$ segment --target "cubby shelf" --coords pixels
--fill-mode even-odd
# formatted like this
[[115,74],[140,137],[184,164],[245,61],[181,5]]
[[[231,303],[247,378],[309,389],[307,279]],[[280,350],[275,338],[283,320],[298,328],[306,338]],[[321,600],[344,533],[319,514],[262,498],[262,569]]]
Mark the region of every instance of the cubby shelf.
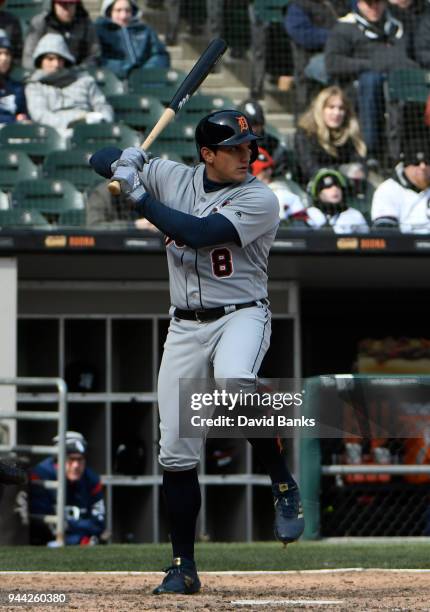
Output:
[[[102,477],[106,492],[108,528],[114,542],[155,542],[168,540],[168,530],[161,488],[161,470],[158,464],[158,417],[156,387],[158,370],[169,322],[165,305],[168,300],[167,290],[140,284],[121,286],[121,302],[118,301],[118,286],[104,282],[101,298],[96,291],[85,300],[79,293],[79,307],[74,305],[72,292],[68,292],[70,312],[51,312],[55,287],[31,286],[31,296],[18,320],[18,376],[61,376],[68,382],[68,428],[79,431],[87,438],[89,445],[89,463]],[[232,459],[226,464],[217,464],[214,451],[223,441],[210,441],[202,459],[200,470],[202,505],[198,526],[198,536],[205,540],[246,540],[271,538],[272,506],[269,477],[262,473],[249,444],[243,439],[226,442]],[[271,346],[261,368],[263,376],[274,378],[299,376],[298,325],[298,295],[294,283],[281,283],[271,291],[274,302]],[[56,396],[47,389],[37,393],[22,389],[17,395],[18,410],[55,409]],[[55,432],[49,425],[23,424],[18,429],[18,443],[49,444]],[[119,465],[117,450],[122,443],[137,451],[127,466]],[[142,300],[142,315],[129,310],[130,299]],[[143,311],[150,291],[151,312]],[[109,300],[115,304],[115,311],[109,312]],[[59,283],[58,293],[64,284]]]

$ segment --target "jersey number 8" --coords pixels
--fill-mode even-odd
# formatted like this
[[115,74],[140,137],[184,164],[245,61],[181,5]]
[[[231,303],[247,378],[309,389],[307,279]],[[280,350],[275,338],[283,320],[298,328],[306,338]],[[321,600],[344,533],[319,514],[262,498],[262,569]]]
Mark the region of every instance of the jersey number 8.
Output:
[[212,268],[214,276],[218,278],[222,278],[231,276],[233,272],[233,267],[232,254],[229,248],[219,248],[211,252]]

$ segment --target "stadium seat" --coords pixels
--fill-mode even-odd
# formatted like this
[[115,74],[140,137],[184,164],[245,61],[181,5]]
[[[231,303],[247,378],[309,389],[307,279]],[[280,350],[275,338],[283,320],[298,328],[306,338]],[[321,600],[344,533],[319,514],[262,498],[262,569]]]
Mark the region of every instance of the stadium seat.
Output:
[[90,153],[80,150],[76,150],[57,151],[53,151],[45,158],[42,169],[43,177],[51,179],[63,179],[72,183],[79,191],[83,191],[91,187],[104,180],[104,179],[93,171],[89,164]]
[[430,72],[422,69],[408,70],[398,70],[388,73],[384,86],[384,92],[386,111],[386,119],[385,124],[387,143],[386,151],[387,155],[387,167],[398,161],[401,149],[401,134],[412,133],[423,126],[425,105],[430,92]]
[[0,150],[0,188],[4,191],[11,191],[17,182],[27,179],[34,179],[38,177],[38,168],[25,153],[18,151],[17,152]]
[[410,69],[394,70],[388,74],[386,81],[386,94],[389,101],[412,102],[421,102],[425,104],[430,91],[430,72],[425,70],[419,69],[414,70]]
[[18,151],[26,153],[35,158],[43,158],[51,151],[65,148],[65,143],[61,136],[53,127],[41,125],[36,123],[27,124],[21,123],[16,123],[12,124],[6,124],[0,131],[0,148],[7,151]]
[[85,207],[83,195],[68,181],[52,179],[40,179],[36,181],[30,180],[18,182],[12,193],[12,204],[14,208],[19,208],[29,210],[36,210],[45,215],[48,221],[56,221],[61,213],[68,211],[75,211],[84,210]]
[[49,223],[41,213],[36,210],[16,209],[0,210],[0,227],[16,227],[18,226],[49,227]]
[[197,153],[194,139],[195,127],[194,123],[189,123],[189,117],[179,115],[177,119],[168,125],[158,137],[156,143],[156,147],[152,147],[152,151],[162,148],[167,151],[168,150],[171,154],[175,154],[181,157],[186,161],[195,160]]
[[104,94],[106,96],[111,96],[118,95],[124,93],[124,84],[112,71],[107,68],[101,67],[92,67],[87,70],[91,76],[93,76],[97,84]]
[[181,163],[185,163],[184,159],[179,155],[171,151],[168,146],[163,143],[158,143],[156,142],[151,146],[150,151],[153,157],[160,157],[160,158]]
[[103,123],[91,125],[80,123],[74,127],[73,133],[71,141],[72,147],[93,153],[99,148],[106,146],[116,146],[120,148],[124,148],[134,146],[139,146],[141,143],[141,136],[136,132],[126,125],[113,124]]
[[60,213],[58,220],[58,225],[65,226],[70,226],[74,227],[78,226],[82,227],[86,225],[86,210],[71,210]]
[[177,88],[185,77],[185,73],[179,70],[168,68],[137,68],[132,70],[128,78],[129,90],[136,92],[142,86],[147,89],[153,87],[169,85]]
[[162,104],[166,105],[170,103],[177,90],[177,86],[169,84],[163,85],[159,85],[149,86],[143,82],[136,82],[131,86],[129,83],[129,89],[130,93],[138,94],[140,95],[147,96],[149,95],[159,100]]
[[19,65],[13,65],[13,66],[9,74],[9,78],[13,80],[18,82],[23,83],[25,79],[29,77],[32,71],[24,68],[23,66]]
[[273,22],[280,23],[283,21],[284,13],[286,7],[288,3],[288,0],[254,0],[255,11],[261,19],[265,22]]
[[49,0],[7,0],[6,7],[5,5],[6,10],[13,14],[20,19],[22,19],[28,22],[36,15],[42,13],[45,9],[49,9],[50,5],[51,4]]
[[109,96],[108,101],[113,107],[115,114],[115,118],[117,122],[124,123],[133,128],[143,130],[151,129],[155,124],[165,109],[159,100],[151,96],[146,96],[134,94]]
[[219,95],[212,95],[196,94],[191,97],[183,107],[185,114],[190,115],[198,114],[203,116],[212,112],[228,108],[233,109],[236,107],[232,100],[225,96]]

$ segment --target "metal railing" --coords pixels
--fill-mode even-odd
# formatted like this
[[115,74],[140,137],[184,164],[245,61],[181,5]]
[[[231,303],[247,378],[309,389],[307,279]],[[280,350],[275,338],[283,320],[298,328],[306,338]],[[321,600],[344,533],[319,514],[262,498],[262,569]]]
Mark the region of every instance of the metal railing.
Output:
[[41,387],[52,386],[58,389],[58,411],[0,411],[0,420],[7,419],[43,421],[58,421],[58,446],[36,445],[4,444],[0,445],[0,452],[8,452],[12,451],[25,452],[36,454],[43,454],[56,453],[58,457],[58,479],[56,485],[52,482],[52,486],[57,488],[57,494],[56,515],[43,517],[46,523],[56,523],[56,538],[58,545],[64,546],[65,518],[65,463],[66,453],[65,442],[67,426],[67,387],[65,381],[60,378],[44,378],[19,377],[15,378],[0,378],[0,386],[16,386]]

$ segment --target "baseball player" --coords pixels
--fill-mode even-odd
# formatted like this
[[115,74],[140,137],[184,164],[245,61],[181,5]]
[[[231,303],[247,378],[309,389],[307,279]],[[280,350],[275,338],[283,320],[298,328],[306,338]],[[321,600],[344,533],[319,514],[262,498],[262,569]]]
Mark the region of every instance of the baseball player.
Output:
[[[89,162],[101,175],[120,181],[122,190],[133,200],[138,211],[165,234],[171,293],[171,319],[158,379],[158,395],[161,433],[159,460],[163,470],[163,488],[169,521],[174,560],[161,584],[154,590],[154,594],[169,593],[193,594],[199,591],[200,584],[194,560],[195,527],[201,501],[197,471],[203,439],[179,438],[179,378],[241,379],[244,385],[254,388],[259,367],[268,348],[271,330],[271,315],[267,298],[267,265],[269,252],[279,224],[279,204],[273,192],[249,173],[249,165],[257,156],[257,137],[252,131],[244,114],[233,110],[222,110],[203,117],[196,129],[196,142],[200,163],[195,167],[156,158],[150,161],[143,150],[132,148],[126,149],[115,162],[120,151],[110,148],[97,152]],[[303,532],[304,522],[297,485],[287,468],[275,439],[250,439],[252,446],[271,477],[275,507],[275,536],[285,543],[298,539]]]

